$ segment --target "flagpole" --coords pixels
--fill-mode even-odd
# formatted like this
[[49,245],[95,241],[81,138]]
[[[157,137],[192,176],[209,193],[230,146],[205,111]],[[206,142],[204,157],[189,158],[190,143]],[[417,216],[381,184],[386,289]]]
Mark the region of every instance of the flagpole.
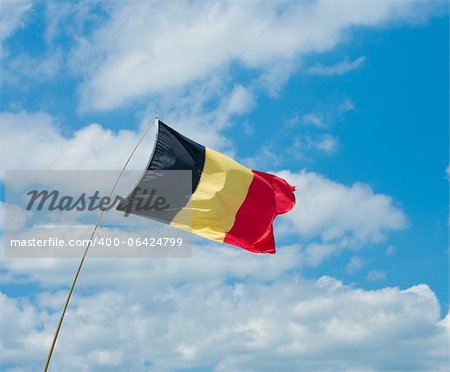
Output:
[[[64,318],[67,309],[84,262],[85,262],[93,238],[99,226],[101,221],[104,214],[104,210],[101,210],[93,230],[90,237],[88,244],[86,248],[79,264],[66,299],[52,342],[46,362],[44,372],[47,372],[50,364],[53,353],[58,337]],[[149,131],[151,127],[150,124],[135,146],[124,165],[110,192],[109,197],[110,199],[119,181],[123,174],[132,157],[143,140]],[[156,116],[155,121],[156,130],[159,121],[158,116]]]

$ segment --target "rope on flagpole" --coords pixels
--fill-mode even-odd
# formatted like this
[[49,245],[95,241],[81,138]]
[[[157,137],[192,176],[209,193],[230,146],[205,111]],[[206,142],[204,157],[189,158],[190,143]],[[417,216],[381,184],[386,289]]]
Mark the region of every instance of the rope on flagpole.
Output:
[[[86,258],[93,239],[101,221],[104,214],[104,210],[102,210],[98,217],[96,223],[92,232],[87,246],[82,257],[76,272],[63,308],[62,313],[60,318],[56,329],[45,365],[44,372],[47,372],[50,364],[53,353],[58,337],[64,318],[67,309],[78,278]],[[132,157],[143,140],[149,131],[151,127],[150,124],[135,146],[124,165],[117,179],[110,192],[109,197],[110,199],[119,181],[123,174]],[[159,123],[158,122],[158,117],[156,117],[155,124]]]

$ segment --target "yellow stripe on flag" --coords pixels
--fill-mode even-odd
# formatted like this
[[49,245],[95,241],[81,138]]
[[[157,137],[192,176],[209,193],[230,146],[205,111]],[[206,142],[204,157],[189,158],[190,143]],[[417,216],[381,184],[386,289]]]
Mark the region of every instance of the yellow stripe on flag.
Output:
[[237,212],[244,201],[253,178],[253,174],[251,170],[241,165],[227,156],[206,147],[205,162],[199,183],[187,206],[176,215],[170,224],[178,227],[191,229],[187,222],[192,218],[192,232],[207,238],[222,242],[226,234],[233,226]]

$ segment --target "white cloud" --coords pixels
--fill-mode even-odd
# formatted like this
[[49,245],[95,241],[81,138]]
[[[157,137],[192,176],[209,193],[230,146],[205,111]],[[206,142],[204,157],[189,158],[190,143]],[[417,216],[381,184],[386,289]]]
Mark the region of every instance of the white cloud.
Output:
[[344,97],[339,102],[333,101],[329,103],[323,103],[319,104],[314,112],[310,112],[302,115],[295,115],[285,122],[288,127],[294,127],[300,124],[312,127],[318,130],[324,130],[333,126],[344,119],[346,113],[355,110],[355,103],[348,97]]
[[271,97],[275,97],[279,95],[281,90],[283,86],[289,79],[291,75],[295,72],[298,67],[293,61],[276,61],[271,66],[267,66],[255,83],[255,86],[262,89],[268,93]]
[[316,114],[312,113],[308,114],[307,114],[302,117],[302,120],[304,123],[311,124],[315,126],[320,128],[324,126],[323,119]]
[[313,242],[315,243],[308,244],[303,251],[302,258],[303,258],[303,262],[305,266],[310,266],[315,267],[321,264],[325,260],[337,254],[339,247],[335,244],[323,243]]
[[[293,144],[285,149],[288,157],[300,160],[308,159],[308,156],[314,155],[318,153],[320,154],[331,155],[335,154],[338,150],[339,146],[338,139],[330,134],[324,134],[320,135],[307,135],[294,138]],[[270,166],[278,165],[275,163],[269,163],[269,167]]]
[[3,52],[3,42],[10,36],[14,33],[14,31],[22,25],[24,18],[28,10],[31,8],[32,2],[31,0],[0,0],[0,57]]
[[[153,370],[160,371],[181,368],[206,368],[218,371],[244,370],[250,371],[298,370],[445,370],[447,365],[447,343],[448,321],[440,320],[439,305],[433,292],[424,284],[405,289],[389,288],[373,291],[352,288],[330,277],[323,277],[316,281],[300,280],[292,276],[270,283],[244,282],[227,283],[207,282],[185,284],[177,287],[160,285],[151,289],[138,285],[119,292],[111,290],[83,295],[76,293],[67,314],[54,355],[52,369],[69,371],[90,370],[117,370],[130,369],[134,371]],[[41,294],[38,302],[11,298],[2,294],[0,298],[2,313],[1,352],[3,365],[18,364],[23,368],[34,370],[40,368],[46,356],[58,314],[51,313],[54,301],[46,302],[51,293]]]
[[242,163],[249,167],[255,169],[261,169],[265,167],[269,164],[272,166],[278,166],[280,163],[280,158],[278,154],[273,150],[272,146],[264,145],[259,148],[257,153],[253,156],[242,159]]
[[246,88],[241,85],[237,85],[232,91],[228,100],[227,111],[231,114],[235,114],[235,113],[239,114],[247,112],[251,109],[254,103],[254,97],[252,93]]
[[303,171],[299,173],[294,173],[287,171],[282,171],[277,173],[294,185],[297,185],[297,203],[293,210],[284,219],[289,221],[292,230],[306,237],[320,237],[325,243],[337,243],[346,245],[359,244],[368,244],[382,241],[386,233],[404,228],[406,224],[406,217],[389,196],[375,193],[368,185],[358,183],[348,186],[335,182],[315,173]]
[[388,257],[392,256],[396,254],[396,249],[393,245],[389,246],[386,250],[386,254]]
[[[222,281],[229,277],[241,280],[250,279],[264,282],[273,280],[295,268],[302,262],[301,253],[297,246],[279,247],[277,255],[254,255],[239,249],[207,242],[210,244],[204,245],[195,244],[191,259],[147,259],[143,258],[129,259],[92,259],[84,266],[82,279],[79,283],[79,288],[95,288],[99,286],[113,286],[120,290],[125,290],[130,286],[143,286],[149,290],[154,289],[161,285],[180,285],[186,283]],[[6,279],[12,280],[19,279],[37,283],[46,288],[50,288],[54,286],[67,285],[71,280],[77,264],[77,260],[46,258],[42,259],[24,259],[2,260],[1,268],[12,273]],[[117,281],[117,272],[121,272],[120,281]],[[93,248],[91,255],[95,253]]]
[[[255,102],[255,96],[251,88],[238,84],[228,88],[223,79],[214,77],[185,89],[175,90],[170,93],[162,95],[158,103],[159,111],[165,122],[189,137],[204,145],[230,153],[233,147],[231,141],[221,132],[234,125],[233,118],[251,110]],[[149,111],[146,116],[148,120],[153,117],[154,113]],[[151,105],[153,110],[155,105]]]
[[362,66],[366,59],[366,57],[362,56],[350,62],[348,58],[346,58],[342,61],[330,66],[325,66],[319,63],[316,64],[308,69],[308,73],[315,75],[322,75],[327,76],[338,75],[342,75],[354,70]]
[[320,151],[327,154],[335,154],[339,146],[338,142],[336,138],[328,134],[326,134],[321,136],[318,140],[312,143],[312,146],[316,148]]
[[65,38],[72,36],[76,39],[83,33],[83,30],[96,24],[96,22],[102,19],[104,14],[102,7],[108,8],[108,5],[100,0],[63,1],[55,0],[49,0],[45,2],[44,14],[45,20],[45,31],[44,33],[45,41],[48,45],[52,45],[58,37],[62,36]]
[[54,78],[59,71],[62,65],[63,54],[58,49],[44,56],[34,57],[25,53],[15,56],[10,60],[4,63],[5,69],[9,73],[1,75],[1,82],[14,85],[16,86],[25,87],[32,82],[48,80]]
[[367,276],[367,279],[370,281],[380,281],[385,279],[386,278],[386,274],[384,271],[380,270],[370,270]]
[[347,264],[346,269],[348,273],[354,273],[358,271],[362,268],[364,264],[364,260],[361,258],[356,256],[352,256],[354,257],[351,257]]
[[[45,112],[31,113],[15,113],[1,112],[0,117],[0,126],[2,133],[2,145],[0,149],[0,169],[7,170],[25,169],[30,170],[40,170],[71,169],[76,170],[97,169],[114,170],[121,169],[142,133],[128,130],[123,130],[116,132],[104,128],[98,124],[91,124],[76,131],[70,136],[64,136],[54,118]],[[151,132],[141,147],[141,153],[134,157],[135,163],[130,165],[131,169],[143,169],[148,159],[154,137]]]
[[375,27],[397,20],[408,21],[425,17],[433,7],[422,2],[398,1],[338,2],[320,0],[312,2],[248,2],[242,3],[226,2],[186,1],[175,4],[164,2],[157,4],[145,1],[122,1],[105,9],[111,13],[109,19],[96,28],[92,34],[77,37],[79,44],[70,59],[75,70],[88,77],[81,88],[82,106],[87,109],[106,110],[121,106],[135,99],[181,87],[221,72],[234,62],[261,73],[261,82],[285,81],[290,74],[288,66],[295,65],[295,61],[305,53],[320,52],[334,48],[343,38],[348,27],[362,26]]
[[8,215],[8,226],[19,226],[23,224],[31,214],[31,212],[25,210],[15,205],[9,205],[4,202],[0,202],[0,229],[3,229],[7,227],[7,225],[5,222],[5,215]]
[[353,101],[350,98],[346,97],[342,103],[339,106],[337,111],[340,113],[343,113],[356,110],[355,109],[355,105]]

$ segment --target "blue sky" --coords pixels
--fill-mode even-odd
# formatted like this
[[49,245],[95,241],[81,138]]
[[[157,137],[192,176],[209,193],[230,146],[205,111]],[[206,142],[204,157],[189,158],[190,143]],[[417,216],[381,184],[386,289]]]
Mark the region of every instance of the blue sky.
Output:
[[[134,370],[270,370],[270,365],[289,370],[329,369],[406,370],[445,370],[448,317],[448,70],[448,15],[443,2],[287,2],[278,6],[267,2],[258,10],[251,1],[240,7],[227,3],[183,2],[179,5],[139,2],[29,2],[4,2],[1,55],[2,71],[1,84],[2,169],[118,169],[154,114],[196,140],[231,155],[248,166],[277,173],[298,185],[296,210],[276,222],[277,255],[263,258],[229,247],[202,242],[195,246],[192,262],[176,263],[163,261],[147,263],[152,269],[178,273],[169,277],[149,271],[143,262],[125,263],[141,280],[153,283],[146,289],[126,273],[112,277],[108,271],[121,272],[121,263],[96,261],[86,270],[55,355],[55,367],[71,356],[74,364],[92,370],[118,370],[133,363]],[[18,336],[4,345],[3,368],[30,370],[42,364],[46,347],[31,340],[50,336],[76,262],[71,261],[2,260],[1,287],[4,316],[20,319]],[[110,318],[148,330],[134,340],[104,331]],[[114,307],[100,318],[85,313],[92,306],[101,314],[105,305]],[[270,312],[266,319],[253,319],[254,307]],[[295,348],[309,340],[308,331],[317,336],[310,349]],[[68,346],[64,332],[75,332],[76,346]],[[203,320],[197,317],[203,310],[217,313]],[[162,346],[155,345],[154,336],[162,333]],[[392,323],[377,323],[382,317],[392,317]],[[11,337],[4,323],[2,340]],[[376,350],[381,360],[367,356]],[[226,317],[236,311],[239,321]],[[149,345],[150,353],[136,343]],[[220,324],[236,333],[226,333]],[[135,361],[128,359],[134,348]],[[87,328],[75,328],[78,321]],[[332,354],[341,345],[340,355]]]

